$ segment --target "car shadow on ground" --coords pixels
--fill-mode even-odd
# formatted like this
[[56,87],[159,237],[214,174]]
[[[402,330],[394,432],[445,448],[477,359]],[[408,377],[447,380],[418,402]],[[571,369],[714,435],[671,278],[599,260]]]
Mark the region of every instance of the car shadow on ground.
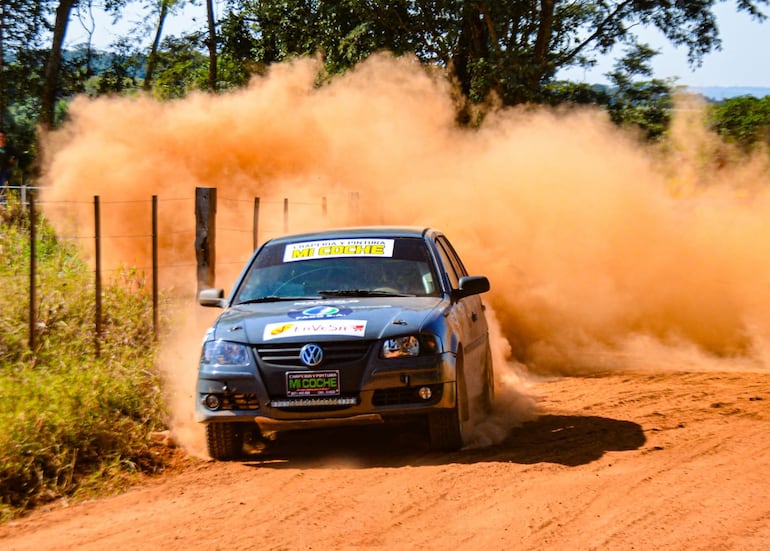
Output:
[[282,433],[264,447],[252,447],[241,460],[246,464],[262,468],[333,468],[341,466],[362,468],[437,465],[455,463],[508,462],[523,464],[554,463],[570,466],[583,465],[599,459],[608,451],[631,451],[642,447],[646,440],[641,426],[633,422],[594,416],[544,415],[513,430],[500,442],[492,445],[445,453],[432,451],[428,448],[424,428],[419,426],[396,426],[380,425]]

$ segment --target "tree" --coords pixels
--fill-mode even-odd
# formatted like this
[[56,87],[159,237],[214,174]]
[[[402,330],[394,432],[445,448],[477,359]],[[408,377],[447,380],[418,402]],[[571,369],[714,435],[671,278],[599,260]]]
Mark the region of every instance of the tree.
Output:
[[[48,56],[45,66],[43,89],[41,95],[39,125],[45,130],[53,128],[55,121],[55,109],[57,98],[60,72],[62,61],[63,46],[71,16],[74,9],[85,8],[90,8],[92,0],[60,0],[56,5],[52,35]],[[118,13],[128,0],[105,0],[104,7],[107,12]],[[42,8],[54,2],[50,0],[41,0],[38,4]],[[45,11],[42,11],[42,17],[45,18]],[[44,19],[42,25],[48,25]]]
[[147,58],[147,65],[143,85],[143,89],[148,92],[151,88],[152,80],[157,60],[157,52],[160,42],[163,28],[169,9],[169,5],[173,0],[159,0],[158,5],[158,18],[154,38],[152,42],[151,48]]
[[[547,89],[559,69],[574,66],[592,66],[597,55],[606,54],[618,44],[633,49],[640,47],[634,29],[644,26],[657,27],[674,44],[687,47],[690,63],[698,65],[705,54],[721,46],[713,10],[716,0],[631,0],[558,2],[554,0],[523,0],[503,2],[496,0],[391,0],[376,3],[351,0],[260,0],[229,0],[224,30],[237,32],[236,37],[224,39],[223,44],[227,55],[243,55],[248,44],[248,53],[260,63],[268,64],[296,55],[322,53],[328,72],[342,72],[377,50],[387,49],[398,54],[412,52],[425,63],[441,65],[451,70],[463,95],[473,102],[482,102],[494,95],[507,105],[545,101]],[[760,20],[765,17],[758,9],[769,0],[735,0],[736,8]]]
[[208,83],[208,66],[206,57],[201,53],[203,38],[200,34],[195,33],[178,38],[174,37],[168,37],[163,40],[158,56],[158,66],[157,75],[153,89],[153,94],[160,99],[168,99],[184,97],[192,90],[206,90]]
[[94,95],[121,93],[138,88],[138,77],[141,73],[145,62],[145,58],[130,39],[122,37],[112,44],[112,48],[109,54],[105,54],[106,64],[101,67],[92,85],[94,89],[88,92]]
[[40,124],[42,128],[47,130],[52,128],[54,123],[54,114],[56,98],[56,92],[62,56],[62,49],[71,11],[74,6],[79,0],[61,0],[56,9],[51,46],[46,64],[41,102]]
[[[44,6],[36,0],[1,0],[0,5],[0,129],[7,130],[8,120],[8,109],[15,97],[23,96],[32,91],[26,86],[30,83],[27,79],[18,80],[14,77],[24,60],[33,57],[35,50],[41,46],[40,30],[44,23]],[[39,91],[35,91],[34,95],[39,97]]]
[[262,67],[299,55],[312,55],[322,52],[327,70],[331,73],[343,72],[378,50],[386,49],[399,55],[419,50],[424,47],[420,38],[424,33],[419,29],[426,21],[417,17],[410,5],[415,3],[402,0],[377,3],[352,0],[301,0],[297,1],[277,0],[252,1],[244,0],[229,0],[222,22],[222,54],[228,57],[248,71],[260,71]]
[[759,144],[763,144],[767,148],[770,144],[770,95],[760,99],[750,96],[742,96],[728,99],[721,103],[713,106],[710,110],[710,122],[717,132],[728,140],[737,144],[746,151]]
[[[632,124],[644,130],[648,138],[656,138],[662,135],[668,127],[670,120],[670,111],[673,104],[669,83],[652,78],[653,72],[649,62],[656,52],[645,45],[637,45],[628,50],[625,56],[617,62],[613,71],[607,75],[614,86],[611,97],[606,106],[612,120],[619,125]],[[651,80],[636,81],[632,78],[638,74]]]
[[[620,44],[636,51],[641,46],[633,30],[639,26],[656,26],[673,44],[687,47],[691,64],[698,65],[705,54],[720,46],[718,31],[713,13],[714,0],[673,1],[625,0],[610,2],[555,2],[551,0],[497,3],[492,0],[481,0],[473,2],[464,2],[458,44],[452,48],[451,59],[454,66],[466,66],[470,68],[465,74],[456,72],[463,88],[473,98],[484,98],[493,92],[507,105],[531,101],[542,101],[542,87],[552,80],[559,69],[574,66],[592,66],[597,54],[605,54]],[[736,7],[758,18],[765,18],[757,9],[758,4],[767,4],[767,0],[737,0]],[[461,47],[467,40],[462,36],[476,32],[470,39],[486,44],[487,48],[465,49]]]
[[210,92],[215,92],[217,88],[217,43],[216,24],[213,4],[213,0],[206,0],[208,31],[207,44],[209,52],[209,70],[208,87]]
[[157,21],[154,36],[149,53],[147,57],[147,65],[143,85],[143,89],[148,92],[151,88],[155,70],[157,65],[158,51],[161,40],[164,25],[168,15],[172,14],[183,6],[186,0],[152,0],[154,7],[153,11],[157,10]]
[[28,171],[34,162],[35,152],[35,130],[39,114],[39,109],[43,78],[42,68],[45,64],[45,51],[41,49],[42,42],[41,31],[44,27],[44,6],[36,0],[0,0],[0,129],[6,133],[9,141],[18,152],[18,165],[24,172]]

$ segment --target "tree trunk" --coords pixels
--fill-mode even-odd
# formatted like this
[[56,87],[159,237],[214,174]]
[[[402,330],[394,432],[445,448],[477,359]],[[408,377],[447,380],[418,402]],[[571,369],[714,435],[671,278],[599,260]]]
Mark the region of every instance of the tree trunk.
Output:
[[143,84],[143,90],[148,91],[151,89],[153,75],[157,62],[157,54],[165,20],[168,14],[168,5],[170,0],[162,0],[161,2],[158,23],[155,35],[148,58],[147,66],[145,74],[145,78]]
[[65,38],[70,14],[73,7],[79,0],[61,0],[57,8],[51,48],[45,69],[45,76],[41,102],[40,125],[45,130],[53,129],[54,121],[55,107],[59,73],[61,65],[63,43]]
[[5,83],[6,81],[4,77],[5,67],[4,44],[5,32],[5,14],[6,6],[4,1],[0,5],[0,132],[5,132],[5,116],[6,96]]
[[470,67],[473,62],[488,56],[488,38],[486,26],[482,18],[482,14],[475,2],[464,2],[461,27],[457,46],[452,57],[452,64],[454,73],[458,81],[463,96],[468,98],[471,92],[473,75]]
[[533,61],[529,70],[529,82],[527,83],[530,90],[535,90],[547,70],[547,55],[553,31],[554,9],[555,0],[541,0],[541,13],[537,36],[533,52]]
[[460,124],[468,124],[472,122],[473,117],[471,113],[471,98],[474,92],[486,94],[488,90],[479,91],[473,89],[474,76],[472,66],[475,61],[488,58],[489,50],[489,39],[488,30],[484,20],[484,15],[479,6],[476,2],[465,1],[463,5],[461,27],[457,45],[452,55],[451,62],[451,69],[457,81],[462,98],[462,104],[458,112],[457,119]]
[[209,70],[209,92],[216,92],[217,86],[217,42],[214,11],[213,0],[206,0],[208,27]]

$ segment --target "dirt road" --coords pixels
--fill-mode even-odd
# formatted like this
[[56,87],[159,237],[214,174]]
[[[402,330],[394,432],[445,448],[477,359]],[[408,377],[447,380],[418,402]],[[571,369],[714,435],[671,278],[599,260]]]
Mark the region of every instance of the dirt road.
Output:
[[444,455],[428,452],[413,433],[371,429],[298,435],[279,441],[270,454],[239,463],[192,462],[188,468],[113,497],[39,512],[0,528],[0,548],[9,551],[36,550],[343,549],[603,549],[766,549],[770,536],[770,374],[721,372],[640,372],[541,380],[530,388],[539,401],[540,418],[512,431],[501,444]]

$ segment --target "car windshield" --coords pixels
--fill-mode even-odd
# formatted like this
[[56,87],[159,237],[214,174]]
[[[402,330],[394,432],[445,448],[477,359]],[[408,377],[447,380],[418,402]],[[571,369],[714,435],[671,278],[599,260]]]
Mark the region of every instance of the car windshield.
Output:
[[390,238],[384,239],[362,238],[299,242],[286,244],[269,244],[260,252],[237,290],[234,303],[275,301],[297,298],[308,298],[350,296],[438,296],[438,291],[431,261],[423,241],[416,238]]

